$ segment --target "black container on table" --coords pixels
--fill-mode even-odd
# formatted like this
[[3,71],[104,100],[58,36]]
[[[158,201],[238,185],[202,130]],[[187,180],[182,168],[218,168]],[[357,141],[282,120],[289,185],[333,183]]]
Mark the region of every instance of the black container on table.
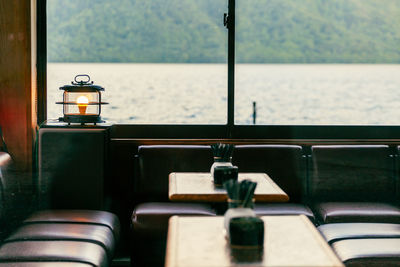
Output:
[[217,186],[222,186],[225,181],[232,179],[237,180],[238,178],[238,167],[236,166],[216,166],[214,169],[213,177],[214,181],[214,184]]
[[237,262],[253,262],[262,261],[263,255],[264,233],[264,221],[257,217],[237,217],[230,220],[229,229],[229,239],[231,250],[231,255],[233,259]]

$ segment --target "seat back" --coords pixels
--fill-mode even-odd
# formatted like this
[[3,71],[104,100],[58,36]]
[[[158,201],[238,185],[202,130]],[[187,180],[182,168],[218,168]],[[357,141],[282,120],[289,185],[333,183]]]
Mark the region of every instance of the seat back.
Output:
[[311,151],[311,170],[308,188],[309,188],[309,194],[313,201],[371,201],[390,202],[394,200],[396,192],[395,188],[394,169],[394,163],[393,158],[387,145],[325,145],[323,146],[312,146]]
[[210,146],[188,145],[144,145],[138,147],[138,164],[139,170],[135,185],[135,198],[140,200],[141,202],[152,201],[168,201],[168,188],[169,174],[172,172],[209,172],[213,161],[213,155]]
[[302,147],[295,145],[237,145],[233,153],[233,164],[238,166],[239,172],[263,172],[268,174],[274,182],[284,190],[289,196],[291,202],[301,202],[305,188],[305,161],[302,155]]

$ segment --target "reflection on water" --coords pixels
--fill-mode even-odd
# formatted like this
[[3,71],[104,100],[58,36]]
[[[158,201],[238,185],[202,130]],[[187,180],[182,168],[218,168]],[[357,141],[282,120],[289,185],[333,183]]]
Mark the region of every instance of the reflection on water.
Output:
[[[252,64],[238,64],[236,68],[235,103],[235,123],[240,124],[252,124],[252,101],[257,102],[257,124],[288,125],[338,124],[350,125],[389,125],[400,124],[400,65],[326,65],[310,64],[306,65]],[[155,64],[53,63],[48,63],[48,118],[57,118],[62,115],[62,106],[53,104],[62,99],[62,92],[58,88],[71,82],[76,74],[88,73],[95,83],[106,88],[103,99],[111,104],[103,107],[102,116],[106,120],[118,123],[150,123],[167,124],[171,123],[206,124],[225,124],[227,119],[227,66],[223,64]]]

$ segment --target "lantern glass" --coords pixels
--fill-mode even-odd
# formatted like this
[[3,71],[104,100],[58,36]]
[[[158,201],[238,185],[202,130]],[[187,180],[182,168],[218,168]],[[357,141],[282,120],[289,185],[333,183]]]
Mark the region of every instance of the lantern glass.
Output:
[[88,116],[93,115],[100,116],[100,92],[71,92],[65,91],[64,94],[64,109],[64,115],[84,115]]

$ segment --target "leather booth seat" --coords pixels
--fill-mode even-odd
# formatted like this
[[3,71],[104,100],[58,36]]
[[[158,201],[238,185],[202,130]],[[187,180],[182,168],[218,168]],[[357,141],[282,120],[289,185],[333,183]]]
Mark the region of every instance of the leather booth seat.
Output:
[[400,210],[397,205],[396,184],[394,163],[394,159],[391,149],[386,145],[320,145],[322,146],[311,146],[311,169],[308,182],[308,197],[311,203],[315,203],[312,208],[316,214],[321,223],[350,222],[361,222],[394,223],[399,222],[400,216]]
[[74,262],[83,263],[89,263],[93,266],[102,267],[108,266],[110,259],[108,259],[104,249],[98,245],[90,242],[68,241],[55,240],[49,241],[23,241],[7,242],[0,247],[0,261],[11,261],[9,262],[18,261],[31,261],[35,262],[50,261]]
[[374,238],[372,239],[350,239],[338,241],[333,243],[332,248],[347,267],[389,267],[400,266],[400,238]]
[[338,223],[355,222],[396,223],[400,223],[400,208],[393,204],[388,203],[370,202],[327,202],[325,203],[321,203],[314,205],[315,210],[319,217],[319,219],[325,223]]
[[378,223],[329,223],[318,227],[318,229],[327,242],[331,245],[335,252],[347,267],[362,266],[400,266],[400,224]]
[[337,241],[348,239],[356,239],[379,238],[400,238],[400,224],[380,223],[332,223],[319,226],[318,229],[322,235],[328,243],[333,243]]
[[[119,239],[120,225],[119,219],[114,214],[105,211],[85,210],[49,210],[37,211],[25,220],[15,220],[15,216],[11,211],[15,206],[13,202],[9,200],[15,193],[16,173],[13,168],[12,158],[5,152],[0,152],[0,222],[11,221],[13,231],[3,231],[4,227],[0,227],[2,234],[2,243],[0,247],[0,266],[14,266],[18,267],[31,266],[84,266],[101,267],[110,265]],[[27,207],[26,213],[31,212]]]
[[279,187],[283,189],[288,194],[290,203],[256,203],[254,210],[256,214],[260,216],[269,215],[297,215],[304,214],[313,222],[315,222],[314,215],[308,206],[303,203],[305,199],[305,182],[306,178],[305,167],[305,158],[302,154],[302,147],[295,145],[236,145],[233,154],[233,164],[238,166],[240,172],[260,172],[267,173]]
[[267,173],[280,188],[288,194],[290,202],[296,203],[300,203],[304,200],[305,184],[305,157],[302,156],[302,147],[295,145],[237,145],[234,149],[232,161],[233,164],[238,166],[239,172],[258,172]]
[[85,225],[97,225],[104,226],[110,229],[114,236],[114,238],[118,243],[120,232],[120,223],[118,217],[112,213],[104,211],[90,210],[43,210],[41,211],[37,211],[24,221],[24,224],[52,223],[71,223]]
[[134,232],[140,234],[144,234],[149,237],[150,236],[157,237],[161,235],[165,236],[168,228],[168,222],[170,217],[175,215],[188,216],[215,216],[216,212],[207,205],[196,203],[174,203],[150,202],[148,203],[143,203],[136,206],[132,215],[132,223]]
[[[145,145],[139,147],[137,157],[138,175],[136,179],[135,196],[139,202],[134,208],[132,216],[132,263],[136,266],[163,266],[169,218],[174,215],[180,215],[189,216],[193,215],[208,216],[213,216],[217,214],[213,207],[217,208],[220,215],[225,211],[219,206],[215,206],[211,203],[202,203],[198,204],[188,203],[171,203],[168,199],[168,177],[171,172],[208,172],[213,162],[213,154],[210,146],[198,145]],[[232,163],[238,166],[240,172],[266,172],[283,190],[289,194],[292,203],[268,204],[256,203],[255,210],[258,215],[288,214],[305,214],[313,219],[312,213],[309,208],[301,203],[304,191],[305,162],[301,146],[281,145],[237,145],[234,150]]]
[[254,210],[257,216],[280,215],[302,215],[300,214],[306,215],[314,224],[316,221],[313,213],[309,207],[305,205],[297,203],[255,203],[254,208]]
[[132,262],[134,266],[163,266],[164,264],[168,226],[169,217],[176,215],[183,216],[215,216],[216,212],[208,205],[204,204],[190,203],[179,203],[157,202],[150,202],[146,203],[138,204],[135,208],[132,215]]
[[112,259],[115,246],[115,241],[113,234],[109,228],[102,225],[86,225],[70,223],[42,223],[38,224],[32,224],[24,225],[16,230],[16,231],[4,241],[6,243],[31,240],[42,240],[47,241],[56,240],[75,241],[90,242],[99,245],[106,251],[108,258]]
[[4,240],[0,248],[0,262],[11,262],[16,266],[22,266],[31,264],[55,262],[69,264],[76,266],[109,266],[113,256],[118,239],[120,226],[118,218],[114,214],[104,211],[82,210],[47,210],[36,212],[22,223],[22,224],[17,230]]
[[137,157],[138,161],[138,177],[136,177],[135,197],[138,203],[133,209],[132,218],[132,263],[136,266],[163,266],[164,263],[168,223],[169,218],[174,215],[199,216],[215,216],[216,213],[209,203],[196,204],[186,203],[171,203],[168,198],[168,177],[171,172],[208,172],[213,162],[213,156],[210,146],[190,145],[145,145],[139,147]]

